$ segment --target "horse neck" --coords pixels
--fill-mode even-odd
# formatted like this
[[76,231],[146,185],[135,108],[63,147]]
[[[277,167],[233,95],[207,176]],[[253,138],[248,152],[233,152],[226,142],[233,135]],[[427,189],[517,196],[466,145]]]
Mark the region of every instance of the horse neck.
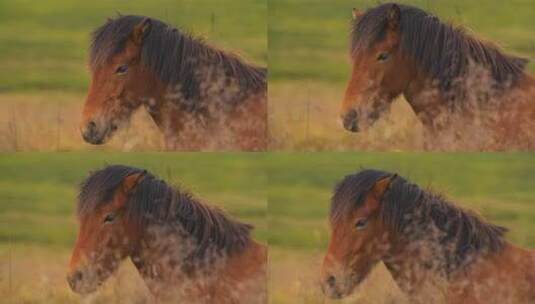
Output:
[[[456,119],[467,119],[464,123],[473,121],[475,116],[481,117],[482,113],[495,113],[505,111],[516,113],[522,115],[526,110],[521,108],[525,101],[530,102],[531,114],[535,114],[535,80],[527,74],[520,76],[515,83],[505,84],[499,88],[495,86],[487,71],[476,67],[476,72],[453,82],[458,85],[459,94],[443,92],[437,87],[437,81],[431,79],[427,73],[417,67],[409,84],[403,93],[405,98],[426,129],[434,131],[441,131],[446,128],[451,128],[451,121],[444,120],[445,117]],[[494,116],[489,118],[496,119]]]
[[[506,288],[517,291],[518,303],[531,303],[535,302],[535,289],[532,288],[535,286],[535,250],[521,248],[506,242],[503,250],[493,256],[489,264],[491,265],[482,265],[489,268],[495,273],[500,273],[503,269],[507,269],[508,280],[504,280],[503,276],[496,279],[497,283],[492,281],[490,285],[495,285],[502,284]],[[504,284],[504,281],[508,281],[511,285]]]
[[[410,241],[404,238],[393,238],[389,252],[382,260],[388,270],[397,284],[404,293],[413,298],[412,300],[419,304],[415,299],[422,296],[422,290],[431,290],[436,291],[442,289],[445,278],[445,270],[441,267],[437,267],[435,259],[438,257],[440,260],[440,255],[437,251],[438,245],[438,240],[434,241],[429,240],[424,242],[420,240],[414,240]],[[429,294],[441,294],[436,292],[426,292],[421,303],[441,302],[437,299],[428,299]]]
[[[263,138],[263,124],[266,108],[267,86],[247,80],[248,75],[241,75],[235,71],[229,71],[216,54],[220,51],[212,50],[192,59],[193,79],[181,80],[195,83],[186,90],[193,90],[187,94],[183,89],[184,84],[165,85],[154,98],[148,99],[153,104],[145,104],[146,109],[164,136],[166,149],[198,150],[220,145],[228,145],[229,134],[224,133],[216,137],[212,135],[231,130],[241,130],[250,125],[257,127],[259,134],[258,138]],[[250,135],[248,130],[244,130],[245,138],[256,137]],[[213,138],[208,143],[205,138]],[[217,137],[221,141],[214,141]],[[238,63],[245,66],[247,63]],[[247,141],[243,144],[247,147]]]
[[517,84],[515,88],[519,91],[523,98],[522,99],[528,102],[532,108],[535,108],[535,79],[532,75],[525,73],[517,82]]
[[[207,107],[209,111],[232,113],[243,104],[249,101],[257,101],[259,96],[267,94],[267,86],[264,79],[260,80],[255,76],[258,72],[257,68],[253,67],[237,58],[220,50],[212,49],[199,59],[198,74],[200,92],[198,101],[202,104],[210,103]],[[251,73],[245,72],[250,71]]]
[[242,252],[232,256],[228,260],[221,277],[219,281],[226,282],[221,285],[227,286],[232,294],[239,295],[240,298],[235,301],[228,301],[232,303],[267,303],[267,247],[252,240],[247,248]]
[[192,242],[184,232],[179,228],[168,225],[160,225],[151,224],[144,226],[145,230],[137,243],[134,250],[131,254],[132,261],[144,279],[148,280],[157,279],[170,280],[169,274],[164,271],[173,271],[178,268],[176,275],[181,275],[179,268],[191,251],[186,244],[190,244]]
[[[416,303],[427,303],[442,302],[445,295],[448,299],[459,298],[458,302],[454,301],[450,303],[463,303],[463,297],[490,293],[502,295],[504,301],[496,303],[504,303],[513,299],[519,299],[520,303],[535,301],[535,292],[532,288],[535,283],[535,251],[522,249],[505,242],[503,249],[496,252],[489,252],[485,250],[478,252],[470,252],[459,261],[455,252],[456,248],[457,238],[446,240],[433,230],[424,229],[415,238],[399,237],[393,237],[390,252],[382,259],[385,265],[400,288]],[[481,293],[484,288],[488,288],[488,292]],[[473,303],[487,303],[482,300]]]
[[[458,272],[456,276],[452,278],[449,290],[449,298],[456,299],[451,303],[463,303],[468,296],[473,303],[533,303],[535,300],[535,290],[532,289],[535,284],[535,251],[523,249],[506,242],[502,250],[488,255],[481,259],[476,260],[462,272]],[[492,300],[488,299],[488,294],[493,294]]]
[[[254,71],[258,68],[252,66],[231,54],[225,52],[209,45],[199,44],[199,52],[192,58],[188,58],[192,72],[189,79],[182,79],[180,83],[168,87],[168,95],[175,95],[180,100],[175,100],[174,102],[189,104],[193,107],[204,107],[208,110],[227,111],[232,110],[238,104],[246,100],[251,96],[258,95],[266,90],[266,85],[259,85],[258,82],[252,80],[252,75],[244,71]],[[185,83],[195,83],[193,90],[197,91],[186,95],[182,92],[176,91],[176,88],[184,87]]]
[[172,285],[173,291],[186,298],[190,297],[197,300],[201,297],[216,297],[222,293],[231,292],[227,289],[237,286],[231,282],[237,278],[254,279],[264,271],[267,256],[265,247],[251,240],[250,245],[240,252],[232,255],[227,255],[220,252],[210,251],[203,258],[192,257],[192,253],[196,247],[191,237],[180,228],[175,225],[154,225],[148,228],[131,255],[131,259],[150,290],[157,297],[169,296],[167,289]]
[[533,286],[535,286],[535,250],[523,250],[525,257],[526,263],[525,261],[525,266],[523,265],[522,269],[524,269],[528,288],[527,293],[528,300],[530,300],[530,302],[535,302],[535,289],[533,289]]
[[429,299],[429,297],[440,296],[450,281],[453,274],[479,256],[479,253],[470,253],[459,260],[456,250],[458,241],[457,237],[449,238],[429,219],[420,217],[428,215],[413,214],[412,224],[404,228],[402,233],[393,232],[391,238],[391,247],[388,253],[382,260],[401,289],[409,295],[416,297],[424,297],[424,302],[441,302],[436,298]]
[[247,248],[241,252],[230,257],[227,262],[226,269],[230,273],[229,277],[252,277],[265,275],[267,260],[267,250],[266,246],[255,241],[251,240]]

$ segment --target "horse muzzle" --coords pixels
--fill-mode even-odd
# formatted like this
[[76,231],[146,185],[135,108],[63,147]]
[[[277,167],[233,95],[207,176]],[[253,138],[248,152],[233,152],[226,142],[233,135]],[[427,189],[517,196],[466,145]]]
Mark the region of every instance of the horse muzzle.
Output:
[[347,284],[348,282],[341,279],[333,275],[328,275],[321,283],[321,289],[325,296],[332,299],[341,299],[350,295],[353,289]]
[[81,132],[82,136],[85,141],[91,144],[98,145],[104,144],[110,137],[112,133],[117,130],[117,126],[113,124],[107,127],[99,127],[95,121],[90,121],[81,127]]
[[96,286],[92,286],[88,284],[86,278],[84,278],[84,274],[80,271],[75,271],[73,272],[68,274],[67,277],[67,281],[72,291],[79,294],[87,294],[95,291],[97,287]]
[[347,130],[351,132],[359,132],[358,115],[356,110],[352,109],[347,112],[341,116],[343,127]]
[[332,299],[339,299],[343,297],[342,293],[340,291],[337,287],[336,282],[337,284],[336,279],[333,275],[327,277],[321,284],[321,288],[324,295]]

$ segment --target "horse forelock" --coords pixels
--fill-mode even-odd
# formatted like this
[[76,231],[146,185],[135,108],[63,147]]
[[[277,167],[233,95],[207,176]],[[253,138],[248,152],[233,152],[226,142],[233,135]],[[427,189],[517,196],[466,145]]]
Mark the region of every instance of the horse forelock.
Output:
[[349,216],[353,210],[360,208],[363,204],[369,192],[378,180],[387,176],[388,176],[388,173],[377,170],[361,170],[358,174],[346,175],[343,180],[338,183],[335,187],[331,200],[330,219],[331,223],[335,223],[343,220]]
[[110,203],[112,200],[116,191],[126,177],[132,174],[146,172],[142,169],[119,165],[111,165],[100,170],[92,171],[88,177],[81,183],[78,196],[77,212],[78,216],[85,216],[93,213],[106,204]]
[[78,216],[84,216],[89,215],[100,207],[110,202],[124,179],[131,174],[144,173],[143,177],[128,196],[125,213],[129,220],[147,228],[149,224],[162,225],[174,225],[179,224],[182,229],[188,236],[193,238],[195,246],[193,257],[202,258],[207,251],[220,251],[230,254],[244,250],[251,241],[250,232],[252,226],[231,219],[220,209],[206,205],[195,198],[190,193],[168,185],[167,183],[142,169],[118,165],[114,165],[94,172],[82,183],[78,203]]
[[[461,27],[457,27],[442,22],[435,16],[415,7],[398,4],[401,12],[399,29],[400,37],[400,47],[405,52],[417,63],[422,70],[429,74],[432,79],[438,80],[440,89],[444,92],[450,90],[454,81],[470,72],[470,68],[472,64],[480,65],[489,70],[491,76],[497,84],[504,84],[513,83],[523,74],[529,60],[506,54],[495,45],[476,38],[469,34]],[[387,26],[387,13],[393,4],[387,3],[367,10],[362,16],[352,22],[350,50],[352,56],[355,56],[358,52],[366,50],[385,38]]]

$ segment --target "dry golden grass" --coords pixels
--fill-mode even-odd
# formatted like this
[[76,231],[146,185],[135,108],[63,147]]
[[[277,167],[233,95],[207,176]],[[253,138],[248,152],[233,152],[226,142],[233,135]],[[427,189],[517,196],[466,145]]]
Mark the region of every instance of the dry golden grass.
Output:
[[0,247],[0,297],[2,303],[15,304],[48,303],[52,304],[75,303],[91,304],[118,303],[151,303],[152,299],[141,278],[137,273],[132,263],[128,261],[123,263],[116,274],[110,278],[98,292],[83,298],[73,293],[66,282],[66,275],[70,252],[65,249],[53,248],[31,245],[10,245],[3,243]]
[[386,269],[383,264],[379,264],[355,292],[352,296],[341,301],[337,300],[329,300],[323,296],[319,283],[319,274],[323,253],[319,252],[307,252],[303,251],[282,249],[270,247],[270,265],[269,288],[270,303],[284,304],[289,303],[317,304],[338,303],[383,304],[404,304],[408,302],[395,283]]
[[[3,303],[23,303],[27,304],[40,303],[62,304],[67,303],[97,304],[104,303],[152,303],[152,299],[143,281],[130,261],[123,262],[118,272],[109,279],[96,293],[84,298],[73,293],[69,288],[65,279],[70,252],[66,249],[44,247],[33,245],[14,245],[2,244],[0,248],[0,297]],[[270,251],[269,303],[322,303],[403,304],[408,303],[393,281],[383,265],[379,265],[362,284],[352,297],[341,301],[334,301],[325,298],[320,289],[318,281],[319,268],[321,264],[322,253],[314,253],[284,250],[273,248]]]
[[102,146],[93,146],[84,142],[80,134],[78,126],[85,95],[74,93],[46,92],[39,92],[35,93],[14,93],[0,95],[0,151],[54,151],[77,150],[108,150],[131,151],[159,151],[164,149],[163,137],[147,112],[141,109],[135,113],[129,126],[119,131],[109,142]]
[[381,119],[367,132],[353,134],[343,129],[338,119],[338,108],[344,92],[344,86],[309,81],[311,82],[291,82],[270,84],[269,91],[269,112],[270,142],[272,150],[296,150],[300,151],[313,150],[381,150],[423,150],[423,129],[421,125],[407,103],[401,98],[394,102],[388,116]]

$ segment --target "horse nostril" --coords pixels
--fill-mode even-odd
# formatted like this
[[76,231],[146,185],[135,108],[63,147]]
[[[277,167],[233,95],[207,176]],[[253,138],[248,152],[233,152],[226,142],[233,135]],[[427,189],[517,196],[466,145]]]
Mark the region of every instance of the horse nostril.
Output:
[[106,130],[100,130],[99,127],[95,121],[91,120],[90,121],[84,122],[84,124],[81,128],[81,134],[83,139],[87,142],[92,144],[99,145],[104,143],[106,134]]
[[331,275],[331,276],[328,277],[326,281],[326,282],[330,287],[334,287],[336,283],[336,281],[335,277]]
[[357,132],[358,130],[357,111],[353,109],[349,111],[342,117],[343,123],[344,128],[349,131],[353,132]]
[[93,121],[89,121],[87,125],[88,130],[92,131],[92,130],[96,129],[96,123]]
[[81,272],[80,271],[76,271],[73,275],[72,273],[71,280],[75,282],[80,281],[82,280],[83,276]]
[[77,283],[78,282],[82,280],[83,276],[83,275],[80,271],[76,271],[68,276],[67,279],[68,282],[71,288],[74,289]]

